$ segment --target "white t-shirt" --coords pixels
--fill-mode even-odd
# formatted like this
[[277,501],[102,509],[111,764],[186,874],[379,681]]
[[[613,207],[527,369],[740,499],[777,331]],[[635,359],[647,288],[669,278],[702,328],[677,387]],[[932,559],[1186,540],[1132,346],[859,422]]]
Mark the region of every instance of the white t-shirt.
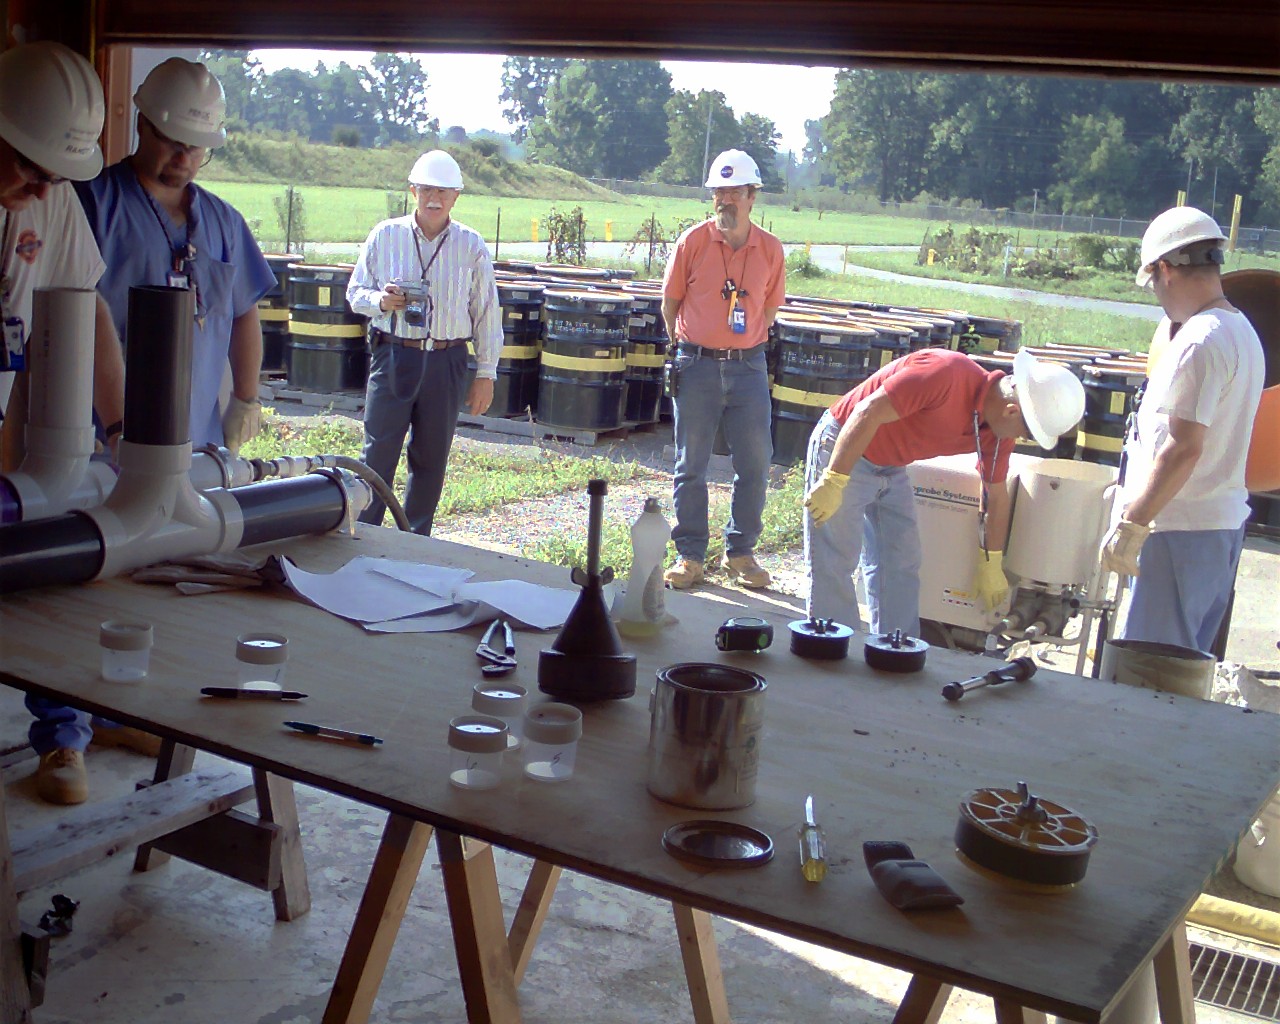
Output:
[[[1247,519],[1248,511],[1244,474],[1249,442],[1264,380],[1264,355],[1258,336],[1246,317],[1238,311],[1211,309],[1194,316],[1184,323],[1155,362],[1125,447],[1128,463],[1119,509],[1134,499],[1149,479],[1156,456],[1168,439],[1170,417],[1206,425],[1204,449],[1188,481],[1156,517],[1152,529],[1167,531],[1236,529]],[[1170,330],[1166,318],[1157,329],[1157,334]]]
[[[21,317],[28,340],[32,335],[32,296],[35,289],[42,286],[94,289],[106,269],[82,209],[70,183],[51,186],[44,199],[32,202],[26,209],[15,213],[0,210],[0,267],[7,282],[7,294],[0,294],[3,318]],[[0,409],[6,407],[14,376],[12,372],[0,373]]]

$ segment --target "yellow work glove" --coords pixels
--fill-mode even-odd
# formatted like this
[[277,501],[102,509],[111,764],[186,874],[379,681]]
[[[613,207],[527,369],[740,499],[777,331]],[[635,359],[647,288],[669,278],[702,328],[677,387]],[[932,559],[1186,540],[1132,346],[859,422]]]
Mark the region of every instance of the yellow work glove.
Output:
[[256,398],[250,402],[241,401],[233,394],[223,415],[222,424],[224,436],[224,444],[233,454],[237,454],[243,444],[257,435],[261,425],[261,406]]
[[1122,576],[1137,576],[1139,572],[1138,558],[1144,543],[1151,531],[1150,527],[1132,522],[1122,518],[1114,526],[1103,544],[1101,555],[1101,564],[1104,572],[1114,572]]
[[804,506],[809,512],[815,524],[819,525],[829,520],[839,508],[843,499],[843,490],[849,482],[850,476],[834,472],[828,468],[824,470],[819,481],[805,496]]
[[1009,592],[1009,584],[1002,567],[1003,551],[984,551],[980,549],[978,553],[978,560],[973,585],[973,589],[983,610],[993,611],[1007,599]]

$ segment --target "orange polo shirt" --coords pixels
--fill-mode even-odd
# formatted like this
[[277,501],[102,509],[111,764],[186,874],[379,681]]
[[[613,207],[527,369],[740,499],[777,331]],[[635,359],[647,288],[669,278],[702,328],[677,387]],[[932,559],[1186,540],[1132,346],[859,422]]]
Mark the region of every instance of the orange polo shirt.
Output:
[[[735,252],[711,219],[684,232],[664,273],[663,298],[680,301],[677,324],[678,338],[706,348],[752,348],[767,341],[765,310],[781,307],[785,300],[785,256],[778,238],[752,222],[746,243]],[[738,301],[746,312],[746,333],[734,334],[729,325],[730,302],[721,296],[727,278],[733,280],[739,287]]]

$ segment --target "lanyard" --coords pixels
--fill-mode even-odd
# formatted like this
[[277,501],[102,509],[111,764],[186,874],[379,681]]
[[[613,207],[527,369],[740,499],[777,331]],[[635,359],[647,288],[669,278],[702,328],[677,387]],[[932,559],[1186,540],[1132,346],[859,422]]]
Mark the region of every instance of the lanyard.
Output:
[[989,499],[988,485],[992,480],[999,454],[1000,438],[996,438],[995,446],[991,459],[991,469],[988,475],[984,469],[981,444],[979,411],[975,409],[973,415],[973,424],[980,482],[979,533],[980,548],[985,554],[988,550],[987,539],[987,520]]
[[196,303],[195,317],[202,328],[205,317],[203,299],[195,274],[197,250],[192,240],[193,222],[189,213],[186,219],[185,230],[186,235],[184,244],[178,245],[173,242],[165,217],[155,199],[139,180],[138,185],[146,198],[152,213],[170,249],[171,256],[170,269],[172,274],[185,276],[189,288],[195,293]]
[[415,248],[421,270],[421,278],[425,283],[429,271],[442,249],[450,233],[451,224],[446,227],[429,260],[424,263],[419,235],[420,230],[415,223],[413,234]]
[[[724,247],[728,243],[722,243],[721,254],[725,277],[725,282],[721,294],[729,303],[731,312],[738,303],[739,297],[747,297],[749,293],[746,288],[740,288],[729,273],[728,261]],[[749,257],[749,248],[744,255],[744,261],[742,270],[744,281]]]

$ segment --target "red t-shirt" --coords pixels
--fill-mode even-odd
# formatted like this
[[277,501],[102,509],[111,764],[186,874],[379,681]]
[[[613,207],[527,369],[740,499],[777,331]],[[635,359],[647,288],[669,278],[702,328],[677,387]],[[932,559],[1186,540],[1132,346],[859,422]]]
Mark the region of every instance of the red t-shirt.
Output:
[[[926,458],[975,452],[974,413],[980,410],[989,389],[1005,375],[1000,371],[985,371],[965,354],[941,349],[924,349],[890,363],[840,399],[829,411],[842,426],[860,400],[883,388],[900,419],[879,427],[864,455],[872,463],[882,466],[903,466]],[[1006,480],[1012,443],[997,445],[998,438],[984,421],[979,428],[983,463],[978,470],[989,483]]]
[[[768,330],[763,311],[781,307],[785,300],[785,255],[779,239],[753,223],[745,244],[735,252],[712,221],[706,221],[683,233],[664,274],[663,297],[681,302],[676,320],[679,338],[707,348],[752,348],[766,341]],[[733,279],[740,289],[738,301],[746,313],[746,332],[736,335],[729,327],[730,302],[721,295],[727,278]]]

